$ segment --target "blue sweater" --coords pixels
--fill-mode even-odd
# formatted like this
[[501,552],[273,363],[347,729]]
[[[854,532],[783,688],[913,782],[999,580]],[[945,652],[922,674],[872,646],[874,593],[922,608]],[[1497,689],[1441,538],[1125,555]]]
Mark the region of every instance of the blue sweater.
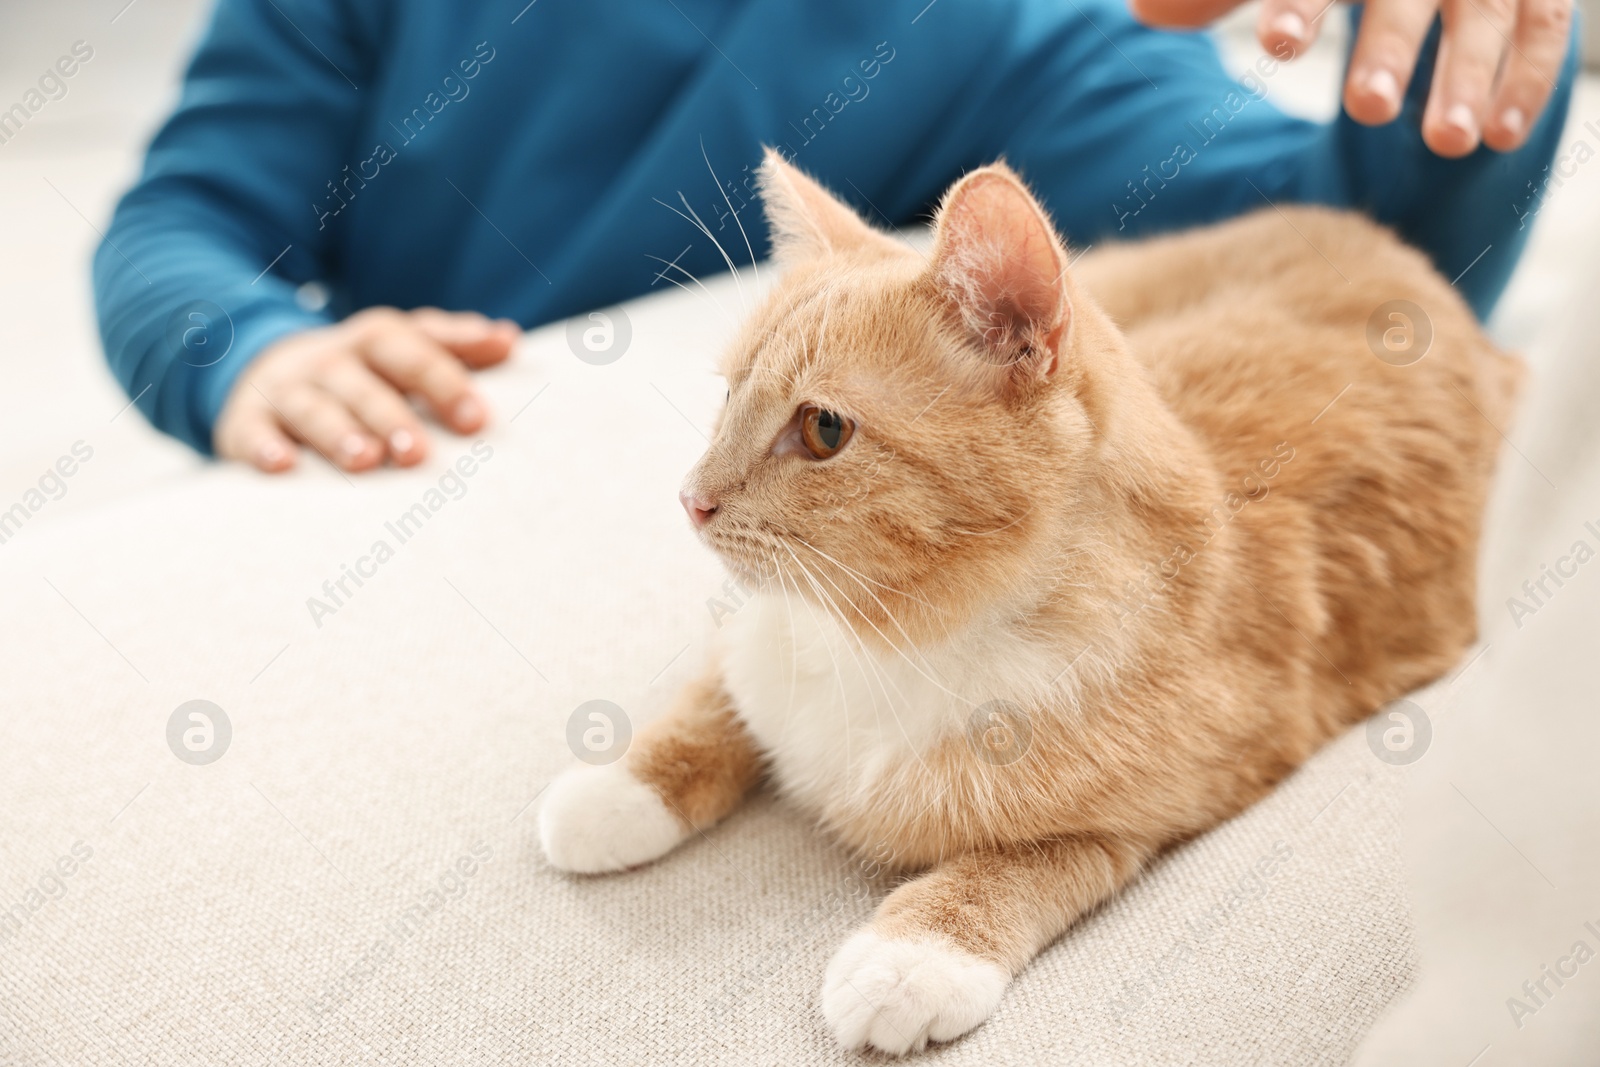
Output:
[[[152,423],[205,451],[231,385],[250,358],[275,339],[376,304],[474,309],[531,326],[646,292],[683,269],[699,276],[726,268],[718,243],[737,264],[765,254],[766,237],[752,183],[762,144],[771,143],[883,225],[914,222],[963,170],[1004,155],[1034,183],[1069,238],[1082,243],[1225,217],[1275,198],[1351,203],[1362,198],[1327,128],[1283,116],[1266,98],[1271,74],[1239,87],[1202,36],[1146,31],[1114,0],[497,0],[221,0],[184,82],[180,105],[152,142],[141,178],[121,202],[93,267],[101,333],[112,370]],[[1385,152],[1386,182],[1399,159]]]

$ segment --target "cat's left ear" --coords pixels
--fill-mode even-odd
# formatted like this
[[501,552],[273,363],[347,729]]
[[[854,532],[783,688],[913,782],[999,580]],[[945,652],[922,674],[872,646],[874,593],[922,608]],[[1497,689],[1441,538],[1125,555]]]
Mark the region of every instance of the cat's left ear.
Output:
[[1067,254],[1044,210],[1018,176],[1002,162],[970,172],[948,191],[936,217],[933,261],[928,275],[940,297],[990,361],[1013,367],[1017,373],[1039,381],[1056,371],[1070,326],[1071,308],[1067,293]]
[[774,258],[781,263],[792,263],[837,253],[863,252],[882,257],[900,255],[905,252],[889,235],[871,227],[850,207],[809,176],[787,161],[773,148],[767,147],[758,177],[759,186],[769,227]]

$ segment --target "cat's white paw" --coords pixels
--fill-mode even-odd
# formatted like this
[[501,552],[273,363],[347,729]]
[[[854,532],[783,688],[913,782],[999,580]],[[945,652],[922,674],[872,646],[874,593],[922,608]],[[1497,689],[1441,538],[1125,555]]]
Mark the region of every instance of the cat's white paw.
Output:
[[887,1053],[900,1054],[924,1048],[928,1041],[950,1041],[980,1024],[994,1011],[1010,978],[1000,966],[952,946],[932,940],[905,941],[886,939],[869,928],[857,932],[836,952],[826,971],[822,1002],[824,1016],[840,1043],[853,1050],[869,1045]]
[[606,766],[574,768],[559,775],[546,790],[539,816],[539,832],[542,848],[552,865],[566,871],[590,874],[621,870],[651,861],[668,852],[688,835],[689,829],[669,810],[657,792],[631,775],[620,761]]

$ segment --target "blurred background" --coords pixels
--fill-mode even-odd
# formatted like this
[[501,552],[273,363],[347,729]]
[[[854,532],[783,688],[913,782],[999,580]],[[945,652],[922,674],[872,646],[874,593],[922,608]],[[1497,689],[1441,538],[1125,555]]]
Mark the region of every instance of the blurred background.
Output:
[[[88,262],[118,198],[136,176],[143,147],[176,99],[179,76],[210,12],[208,0],[53,0],[0,5],[0,108],[13,104],[47,66],[81,40],[95,50],[61,98],[50,102],[0,149],[0,231],[5,234],[0,324],[0,486],[25,486],[85,429],[106,427],[108,445],[72,483],[70,493],[49,510],[58,515],[150,485],[204,462],[184,447],[152,431],[135,410],[116,415],[126,400],[105,368],[96,333],[88,284]],[[1600,228],[1600,167],[1585,168],[1549,198],[1525,261],[1495,323],[1497,338],[1524,351],[1538,348],[1538,326],[1569,299],[1580,279],[1570,266]],[[1336,106],[1336,76],[1345,48],[1344,20],[1330,17],[1314,50],[1274,81],[1276,103],[1311,116],[1330,116]],[[1253,58],[1255,4],[1235,11],[1217,30],[1235,70]],[[1566,144],[1581,139],[1584,121],[1600,122],[1600,77],[1590,73],[1574,96]],[[1600,53],[1600,0],[1579,0],[1591,9],[1586,25],[1591,63]]]

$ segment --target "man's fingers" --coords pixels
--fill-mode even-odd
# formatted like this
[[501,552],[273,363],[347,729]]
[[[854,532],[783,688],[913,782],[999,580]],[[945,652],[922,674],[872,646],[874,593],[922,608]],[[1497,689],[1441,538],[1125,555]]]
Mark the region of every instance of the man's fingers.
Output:
[[1547,104],[1557,82],[1569,45],[1572,17],[1571,0],[1522,0],[1518,10],[1516,26],[1511,35],[1512,48],[1506,57],[1484,126],[1484,142],[1497,151],[1511,151],[1522,145]]
[[420,308],[410,313],[414,324],[428,337],[449,350],[470,367],[477,369],[498,363],[507,358],[521,334],[520,326],[508,320],[494,320],[475,312],[447,312],[434,308]]
[[375,468],[388,455],[405,467],[422,461],[428,453],[427,433],[406,395],[420,395],[444,423],[461,434],[476,431],[487,421],[487,409],[470,384],[467,365],[485,365],[504,359],[520,334],[515,324],[474,314],[458,314],[429,309],[417,314],[381,307],[360,312],[339,325],[287,337],[261,354],[249,373],[237,382],[218,420],[213,439],[219,454],[253,463],[265,471],[284,470],[296,464],[295,440],[309,444],[330,462],[350,472]]
[[1513,29],[1516,0],[1447,0],[1442,10],[1443,26],[1434,78],[1422,124],[1423,139],[1436,154],[1451,158],[1463,156],[1475,150],[1480,142],[1497,73],[1509,43],[1509,32]]
[[1205,26],[1237,7],[1242,0],[1129,0],[1129,8],[1134,17],[1149,26],[1191,28]]
[[1259,12],[1257,23],[1257,36],[1262,46],[1269,54],[1282,58],[1298,56],[1316,39],[1323,15],[1336,0],[1265,0]]
[[413,409],[392,385],[355,358],[340,361],[325,373],[320,383],[328,392],[345,404],[358,420],[386,445],[389,454],[399,466],[409,466],[421,462],[427,455],[426,435]]
[[501,320],[494,323],[489,334],[480,340],[461,343],[450,347],[463,362],[473,369],[480,369],[503,362],[511,353],[521,336],[521,329],[517,324]]
[[368,363],[374,370],[406,392],[422,396],[442,422],[461,433],[472,433],[485,423],[487,415],[485,406],[472,389],[466,369],[452,353],[407,323],[388,328],[374,330],[363,340],[362,349]]
[[214,442],[217,454],[225,458],[247,462],[266,472],[277,473],[294,467],[298,451],[280,428],[278,415],[263,401],[232,406],[226,417],[219,421]]
[[1436,0],[1370,0],[1363,15],[1349,65],[1343,98],[1345,110],[1356,121],[1370,126],[1391,122],[1398,115],[1422,45],[1431,27],[1437,8]]
[[382,443],[365,430],[342,400],[314,385],[302,384],[291,388],[280,398],[274,398],[273,406],[291,433],[314,448],[329,461],[347,470],[356,471],[369,469],[381,462],[385,451]]

